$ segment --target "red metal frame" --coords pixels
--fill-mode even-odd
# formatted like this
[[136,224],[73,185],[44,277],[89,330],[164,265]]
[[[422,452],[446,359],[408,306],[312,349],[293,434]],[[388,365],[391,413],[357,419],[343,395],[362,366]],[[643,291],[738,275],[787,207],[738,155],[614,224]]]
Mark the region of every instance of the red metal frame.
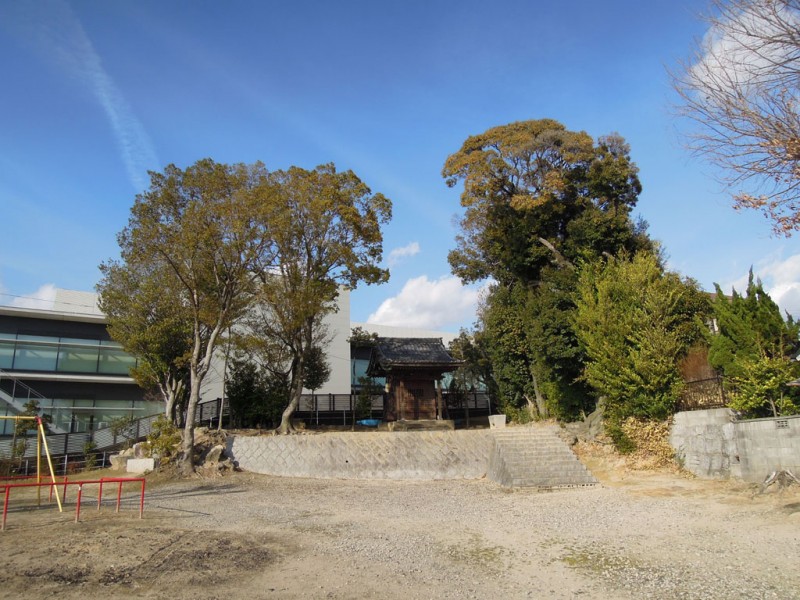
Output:
[[78,485],[75,522],[79,522],[82,497],[82,486],[88,484],[99,484],[98,505],[98,512],[100,509],[104,483],[117,483],[117,496],[115,513],[120,511],[122,488],[124,483],[141,482],[141,487],[139,507],[139,518],[143,518],[146,481],[144,478],[103,478],[96,480],[88,480],[70,481],[65,477],[63,482],[21,483],[15,483],[0,485],[0,489],[5,488],[2,518],[1,530],[5,530],[11,490],[12,488],[35,487],[41,488],[48,485],[52,498],[52,490],[54,485],[63,485],[65,497],[68,485]]

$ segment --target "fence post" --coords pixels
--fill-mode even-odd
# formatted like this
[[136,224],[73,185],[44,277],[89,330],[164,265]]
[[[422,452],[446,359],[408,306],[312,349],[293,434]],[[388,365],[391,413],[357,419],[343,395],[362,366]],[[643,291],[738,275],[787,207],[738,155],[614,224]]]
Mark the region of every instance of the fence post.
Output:
[[64,459],[64,468],[63,466],[64,471],[64,475],[66,476],[68,471],[68,456],[69,455],[65,454]]

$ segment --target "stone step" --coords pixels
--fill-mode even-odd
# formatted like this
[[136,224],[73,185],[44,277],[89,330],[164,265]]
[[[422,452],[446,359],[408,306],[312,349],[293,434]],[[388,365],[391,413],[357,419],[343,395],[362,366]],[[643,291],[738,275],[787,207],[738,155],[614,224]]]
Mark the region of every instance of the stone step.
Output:
[[562,445],[549,444],[547,445],[526,445],[514,446],[502,444],[497,444],[498,447],[502,447],[505,452],[527,452],[531,453],[538,452],[570,452],[572,451]]
[[552,438],[546,438],[548,439],[526,440],[496,440],[495,445],[501,445],[505,447],[527,447],[531,446],[536,447],[546,446],[553,447],[564,447],[564,442],[560,440]]
[[490,469],[492,478],[505,486],[553,488],[552,487],[571,487],[594,485],[596,480],[575,455],[567,444],[559,438],[555,428],[531,428],[512,431],[502,431],[494,432],[494,464]]
[[567,451],[559,451],[557,452],[545,452],[541,453],[537,452],[502,452],[502,455],[508,460],[514,460],[521,463],[537,464],[544,461],[557,460],[563,460],[571,462],[575,461],[576,457]]
[[513,456],[523,458],[527,460],[535,461],[543,457],[553,457],[558,456],[566,458],[573,459],[574,455],[568,449],[549,450],[545,451],[535,450],[510,451],[506,449],[500,449],[504,456]]
[[586,473],[585,468],[566,464],[544,464],[536,466],[523,466],[505,463],[505,466],[507,471],[514,473],[515,472],[531,473],[538,472],[542,472],[565,473],[569,472],[574,473]]
[[512,479],[509,486],[516,487],[538,487],[542,488],[557,487],[585,487],[597,485],[597,481],[592,478],[588,478],[581,480],[575,478],[565,479],[530,479],[525,478],[521,479]]

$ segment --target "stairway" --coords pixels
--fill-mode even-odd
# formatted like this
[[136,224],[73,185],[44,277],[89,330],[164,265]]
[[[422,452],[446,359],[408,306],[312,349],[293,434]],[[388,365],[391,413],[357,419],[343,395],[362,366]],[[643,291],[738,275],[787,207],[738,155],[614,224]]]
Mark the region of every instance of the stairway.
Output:
[[[0,401],[6,404],[15,413],[22,414],[27,410],[25,405],[28,400],[33,399],[37,401],[42,408],[48,401],[46,398],[22,382],[6,371],[0,370],[0,380],[7,380],[15,383],[15,388],[17,387],[26,393],[26,397],[15,397],[4,390],[0,388]],[[66,433],[65,430],[53,424],[48,424],[48,429],[54,433]],[[44,411],[40,410],[40,414]]]
[[597,480],[578,459],[565,442],[559,438],[555,428],[551,426],[532,426],[497,430],[493,431],[494,442],[490,457],[488,478],[502,485],[510,487],[534,487],[547,489],[551,488],[589,486],[597,484]]

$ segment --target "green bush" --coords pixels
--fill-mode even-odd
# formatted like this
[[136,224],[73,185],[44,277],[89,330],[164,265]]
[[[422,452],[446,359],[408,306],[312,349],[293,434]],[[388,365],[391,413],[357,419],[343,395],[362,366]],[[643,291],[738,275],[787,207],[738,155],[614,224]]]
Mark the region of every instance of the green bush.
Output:
[[85,470],[90,470],[96,467],[97,460],[97,456],[95,452],[97,447],[94,441],[90,440],[84,444],[83,449],[84,454],[85,458]]
[[617,451],[621,454],[631,454],[637,450],[637,445],[627,434],[623,429],[620,424],[614,422],[606,421],[605,426],[605,432],[612,441]]
[[158,457],[162,463],[168,462],[177,451],[180,445],[182,438],[181,431],[168,419],[163,415],[159,415],[151,426],[151,431],[147,438],[149,448],[151,455]]
[[507,403],[506,405],[502,406],[502,412],[507,415],[508,422],[520,424],[526,424],[534,421],[530,411],[527,407],[516,407]]

